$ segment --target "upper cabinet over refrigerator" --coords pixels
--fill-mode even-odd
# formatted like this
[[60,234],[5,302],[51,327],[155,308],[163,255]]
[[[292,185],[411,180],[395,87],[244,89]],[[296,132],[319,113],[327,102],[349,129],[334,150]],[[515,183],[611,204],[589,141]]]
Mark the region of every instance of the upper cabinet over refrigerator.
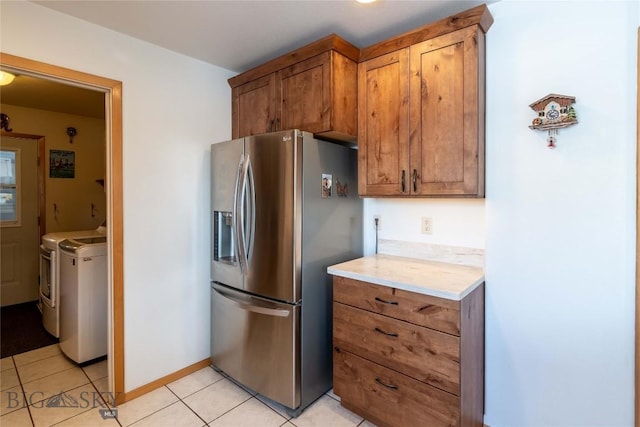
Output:
[[232,89],[232,134],[234,138],[297,128],[310,132],[319,137],[343,142],[349,145],[355,145],[357,136],[357,64],[360,50],[335,34],[326,37],[231,78],[228,82]]

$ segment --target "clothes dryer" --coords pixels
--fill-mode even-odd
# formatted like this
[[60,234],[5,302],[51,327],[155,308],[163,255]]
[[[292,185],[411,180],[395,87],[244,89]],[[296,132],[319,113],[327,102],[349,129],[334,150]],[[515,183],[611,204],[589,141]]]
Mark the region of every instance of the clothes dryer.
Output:
[[107,304],[107,245],[105,236],[100,237],[67,239],[59,243],[60,254],[60,348],[66,356],[78,363],[83,363],[106,355],[108,346]]
[[96,229],[48,233],[42,236],[40,250],[39,293],[40,305],[42,313],[43,326],[49,333],[59,339],[59,318],[60,314],[59,293],[59,279],[60,266],[59,261],[60,257],[58,245],[62,241],[66,239],[100,237],[106,235],[106,227],[101,226]]

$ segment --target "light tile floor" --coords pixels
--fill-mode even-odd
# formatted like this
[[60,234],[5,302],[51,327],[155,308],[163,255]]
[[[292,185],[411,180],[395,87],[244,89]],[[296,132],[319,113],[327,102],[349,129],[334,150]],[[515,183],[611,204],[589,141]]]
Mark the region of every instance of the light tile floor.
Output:
[[357,427],[376,427],[361,417],[341,407],[338,398],[329,391],[294,419],[289,416],[275,404],[238,386],[220,373],[209,367],[205,368],[117,407],[117,419],[110,418],[102,419],[99,409],[108,409],[107,376],[107,363],[103,361],[81,368],[66,358],[57,344],[10,357],[0,359],[1,374],[0,381],[1,392],[0,427],[44,427],[48,426],[109,427],[125,426],[192,427],[210,426],[214,427]]

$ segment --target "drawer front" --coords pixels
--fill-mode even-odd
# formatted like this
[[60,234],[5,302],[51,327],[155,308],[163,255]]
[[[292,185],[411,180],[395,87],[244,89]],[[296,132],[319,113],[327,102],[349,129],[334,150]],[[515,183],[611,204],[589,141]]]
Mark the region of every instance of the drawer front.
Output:
[[334,393],[341,397],[342,405],[381,426],[425,426],[434,427],[459,425],[459,398],[379,365],[366,360],[341,349],[334,349]]
[[341,277],[334,276],[334,301],[357,307],[398,319],[403,320],[440,331],[459,336],[460,328],[459,302],[416,293]]
[[457,337],[339,303],[333,303],[333,345],[345,350],[456,395],[460,394],[460,343]]

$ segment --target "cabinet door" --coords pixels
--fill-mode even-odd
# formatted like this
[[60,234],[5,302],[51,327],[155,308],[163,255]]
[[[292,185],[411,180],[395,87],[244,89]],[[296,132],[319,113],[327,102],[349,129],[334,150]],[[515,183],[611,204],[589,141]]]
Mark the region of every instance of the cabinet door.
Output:
[[295,128],[314,133],[330,130],[331,124],[331,52],[326,52],[276,72],[276,76],[279,92],[279,113],[276,118],[277,130],[293,129]]
[[232,90],[232,138],[236,138],[269,132],[275,130],[276,108],[276,84],[275,73],[270,74],[237,87]]
[[409,82],[408,47],[361,63],[358,67],[358,120],[359,124],[358,141],[358,183],[360,196],[397,196],[409,193],[409,140],[408,129],[409,107]]
[[484,35],[476,25],[416,44],[410,47],[411,85],[410,127],[411,131],[411,192],[416,195],[459,195],[484,196],[484,71]]

